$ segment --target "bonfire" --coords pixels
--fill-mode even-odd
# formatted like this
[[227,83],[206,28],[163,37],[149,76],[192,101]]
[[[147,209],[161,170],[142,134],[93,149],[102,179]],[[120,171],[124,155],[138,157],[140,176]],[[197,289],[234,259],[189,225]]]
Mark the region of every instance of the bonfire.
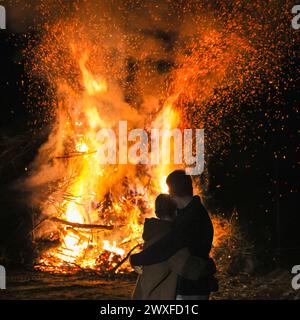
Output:
[[[222,117],[222,111],[207,113],[208,102],[216,99],[215,91],[237,90],[243,86],[243,72],[256,65],[250,61],[255,52],[247,40],[232,32],[222,32],[209,24],[197,22],[197,31],[187,39],[183,37],[182,44],[176,53],[170,51],[175,67],[167,74],[154,72],[151,55],[164,56],[166,52],[160,48],[151,51],[152,39],[144,48],[137,46],[138,40],[115,26],[109,31],[106,19],[100,19],[86,10],[87,20],[75,15],[44,26],[42,40],[31,50],[30,73],[44,77],[50,88],[51,131],[47,142],[41,147],[32,167],[26,186],[34,190],[32,202],[38,213],[34,230],[37,255],[35,268],[42,271],[58,273],[69,273],[85,270],[122,272],[131,270],[127,258],[129,253],[142,248],[141,234],[144,220],[154,214],[153,206],[155,197],[161,192],[168,193],[165,178],[173,170],[187,166],[159,161],[157,165],[133,164],[105,164],[106,153],[99,153],[100,142],[97,136],[100,129],[110,129],[115,131],[120,121],[127,121],[128,129],[143,128],[150,133],[152,128],[161,129],[204,129],[205,119],[215,126]],[[216,218],[215,246],[226,243],[229,232],[227,227]],[[132,68],[129,57],[133,57],[140,68]],[[170,145],[170,155],[174,154],[174,140]],[[222,144],[225,140],[220,138],[218,144]],[[156,157],[150,149],[150,157]]]

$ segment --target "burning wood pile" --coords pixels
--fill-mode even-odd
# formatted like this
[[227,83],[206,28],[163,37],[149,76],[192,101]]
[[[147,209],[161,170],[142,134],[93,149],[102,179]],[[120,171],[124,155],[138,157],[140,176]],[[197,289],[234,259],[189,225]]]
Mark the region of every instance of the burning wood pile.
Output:
[[[140,246],[141,240],[141,232],[143,217],[150,214],[151,210],[143,199],[144,195],[139,195],[131,193],[130,195],[120,196],[119,202],[113,202],[110,196],[100,203],[92,203],[90,210],[82,216],[75,208],[83,206],[78,200],[70,205],[68,202],[66,211],[61,214],[60,218],[54,216],[45,218],[41,224],[53,225],[55,231],[47,235],[47,240],[39,244],[37,252],[38,257],[36,267],[37,270],[57,273],[71,273],[83,270],[93,270],[103,272],[120,272],[129,270],[129,266],[127,262],[128,253]],[[83,219],[89,212],[97,213],[98,220],[93,220],[93,223],[86,223],[91,218]],[[128,214],[131,218],[126,218]]]
[[[42,212],[45,217],[37,224],[35,234],[37,238],[48,239],[52,248],[45,251],[45,247],[38,254],[36,269],[43,271],[59,273],[74,272],[79,270],[118,271],[130,270],[126,258],[133,247],[137,248],[141,242],[142,225],[145,217],[153,215],[153,208],[154,198],[159,192],[166,191],[165,178],[170,170],[170,165],[158,166],[151,172],[149,167],[141,167],[130,165],[104,165],[99,157],[97,132],[104,126],[113,126],[115,119],[109,122],[100,117],[99,112],[109,91],[109,86],[103,78],[92,74],[87,68],[87,54],[84,50],[83,57],[78,59],[83,87],[80,98],[75,91],[70,95],[71,88],[63,86],[62,93],[64,99],[60,102],[57,112],[57,126],[48,143],[55,143],[51,147],[54,154],[51,160],[50,170],[58,170],[64,175],[46,191],[47,197],[42,204]],[[158,127],[167,127],[176,126],[178,122],[178,117],[175,110],[169,105],[165,106],[154,121]],[[40,156],[44,156],[45,148],[49,151],[47,143],[41,150]],[[80,107],[80,111],[74,109],[74,103]],[[42,172],[38,172],[33,180],[39,177]],[[112,106],[118,108],[111,101]],[[99,156],[105,157],[104,153]]]

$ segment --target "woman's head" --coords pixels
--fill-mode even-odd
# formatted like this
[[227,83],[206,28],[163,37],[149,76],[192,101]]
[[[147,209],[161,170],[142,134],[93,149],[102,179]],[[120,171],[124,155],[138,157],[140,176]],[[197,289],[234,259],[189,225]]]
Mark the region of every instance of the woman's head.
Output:
[[168,194],[161,194],[159,195],[158,195],[155,201],[155,211],[156,215],[159,219],[168,220],[172,220],[175,218],[176,210],[176,204],[171,198]]

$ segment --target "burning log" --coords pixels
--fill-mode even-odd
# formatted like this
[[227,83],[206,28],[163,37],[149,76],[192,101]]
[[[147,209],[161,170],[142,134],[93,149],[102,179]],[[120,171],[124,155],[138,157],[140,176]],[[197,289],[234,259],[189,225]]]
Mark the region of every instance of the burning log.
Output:
[[97,152],[95,151],[91,151],[89,152],[74,152],[74,153],[61,156],[58,156],[53,159],[67,159],[77,157],[88,155],[94,154]]
[[111,276],[114,275],[119,267],[124,264],[134,250],[142,246],[142,244],[138,244],[132,248],[127,254],[113,269],[109,271],[109,273]]
[[54,222],[69,226],[76,228],[87,229],[98,229],[113,230],[114,228],[114,226],[103,225],[93,224],[84,224],[71,222],[60,219],[55,217],[51,217],[50,220]]

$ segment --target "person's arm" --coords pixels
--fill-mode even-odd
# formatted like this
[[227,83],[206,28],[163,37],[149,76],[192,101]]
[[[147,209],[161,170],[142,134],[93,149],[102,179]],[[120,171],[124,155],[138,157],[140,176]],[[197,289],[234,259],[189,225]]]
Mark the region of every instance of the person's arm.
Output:
[[175,253],[184,246],[181,239],[175,235],[175,228],[165,236],[141,252],[130,256],[130,261],[131,265],[136,266],[140,266],[140,265],[144,266],[159,263],[168,259]]
[[180,221],[168,234],[141,252],[130,257],[130,262],[133,266],[140,265],[144,266],[159,263],[164,261],[168,259],[177,252],[177,251],[186,246],[191,242],[200,231],[201,225],[199,227],[199,220],[192,219],[187,216],[184,220]]
[[[212,275],[216,273],[216,266],[213,259],[209,258],[210,259],[204,259],[200,257],[194,256],[190,256],[185,262],[185,263],[182,268],[179,269],[177,265],[171,262],[170,263],[170,269],[182,277],[186,279],[193,280],[198,280],[198,279]],[[172,257],[171,259],[168,260],[172,260]]]
[[216,268],[213,259],[206,259],[199,257],[191,255],[189,250],[186,246],[185,248],[181,249],[175,253],[172,257],[168,259],[169,268],[178,275],[186,279],[193,280],[198,280],[199,278],[207,276],[216,272]]

